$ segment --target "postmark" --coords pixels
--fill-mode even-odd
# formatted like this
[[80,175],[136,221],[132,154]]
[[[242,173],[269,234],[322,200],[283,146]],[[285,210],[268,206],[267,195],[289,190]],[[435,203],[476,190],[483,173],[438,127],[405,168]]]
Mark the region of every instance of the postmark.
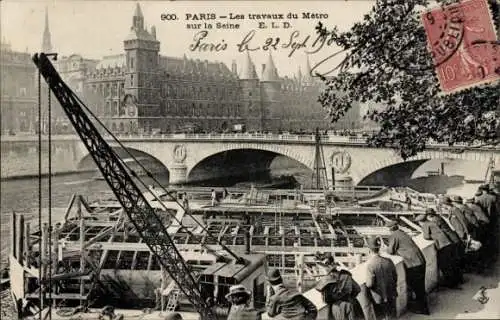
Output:
[[500,80],[500,50],[497,40],[494,26],[491,17],[487,0],[468,0],[437,8],[422,13],[421,17],[427,37],[427,41],[434,63],[435,71],[443,93],[450,93],[470,87]]

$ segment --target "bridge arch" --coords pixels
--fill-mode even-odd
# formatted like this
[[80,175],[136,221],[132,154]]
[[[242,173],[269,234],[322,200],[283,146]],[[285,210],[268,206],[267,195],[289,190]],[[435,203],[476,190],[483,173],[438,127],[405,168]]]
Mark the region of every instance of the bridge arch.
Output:
[[[167,166],[161,161],[156,157],[146,152],[133,148],[128,147],[124,148],[116,146],[111,147],[123,161],[133,170],[140,174],[142,170],[138,164],[133,160],[129,154],[130,153],[147,169],[152,173],[163,174],[169,176],[170,172]],[[86,171],[90,170],[97,169],[96,165],[92,157],[89,153],[85,153],[87,154],[79,161],[77,167],[79,171]]]
[[[404,161],[400,156],[393,154],[383,159],[373,162],[369,165],[362,167],[358,174],[357,179],[355,179],[355,184],[364,184],[369,176],[388,168],[406,164],[412,173],[428,160],[443,160],[447,161],[454,160],[461,160],[481,162],[482,164],[487,165],[491,160],[491,154],[485,153],[475,153],[465,152],[467,153],[436,150],[426,150]],[[494,158],[499,158],[496,154]]]
[[254,145],[244,144],[236,145],[227,145],[221,148],[218,148],[216,152],[207,152],[202,156],[198,157],[197,161],[188,168],[187,177],[188,182],[198,179],[203,173],[202,170],[215,166],[223,167],[226,171],[233,172],[239,169],[244,170],[255,170],[255,172],[262,172],[271,170],[271,164],[276,157],[281,156],[294,162],[294,164],[298,164],[298,170],[312,170],[312,164],[310,160],[307,156],[298,152],[292,148],[281,147],[273,145]]

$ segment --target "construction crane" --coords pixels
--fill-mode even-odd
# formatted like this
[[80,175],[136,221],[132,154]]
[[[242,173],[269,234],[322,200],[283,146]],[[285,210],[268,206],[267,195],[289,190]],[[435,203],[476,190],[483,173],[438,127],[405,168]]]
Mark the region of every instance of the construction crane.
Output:
[[214,310],[203,297],[200,289],[189,268],[186,264],[162,222],[132,179],[122,162],[98,131],[84,111],[82,102],[62,80],[48,57],[57,55],[41,53],[33,55],[33,60],[39,71],[47,83],[50,89],[59,102],[74,128],[96,163],[104,178],[107,182],[130,220],[143,240],[180,289],[203,319],[216,319]]

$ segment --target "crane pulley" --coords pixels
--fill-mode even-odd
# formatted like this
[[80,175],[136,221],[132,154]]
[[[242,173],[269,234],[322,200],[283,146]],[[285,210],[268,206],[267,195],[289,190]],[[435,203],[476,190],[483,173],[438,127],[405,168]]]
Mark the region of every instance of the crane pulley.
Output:
[[58,57],[54,54],[41,53],[33,55],[33,61],[66,114],[84,144],[93,158],[102,175],[110,187],[140,236],[160,263],[169,274],[203,319],[215,319],[215,314],[212,307],[203,298],[197,282],[193,277],[190,269],[186,264],[162,222],[135,183],[123,164],[110,146],[99,133],[97,129],[84,111],[82,103],[69,87],[65,84],[49,59],[50,56]]

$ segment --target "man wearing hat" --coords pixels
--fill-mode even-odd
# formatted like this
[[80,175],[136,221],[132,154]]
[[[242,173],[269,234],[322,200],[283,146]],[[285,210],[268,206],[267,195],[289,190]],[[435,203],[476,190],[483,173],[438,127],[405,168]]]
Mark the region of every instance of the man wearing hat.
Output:
[[416,305],[413,311],[417,313],[429,315],[429,311],[427,301],[427,296],[425,288],[426,261],[422,253],[411,237],[405,232],[399,229],[397,221],[388,221],[387,226],[391,232],[389,239],[388,245],[386,250],[388,254],[401,256],[403,258],[406,274],[407,288],[415,293],[416,300],[415,298]]
[[424,221],[421,221],[421,225],[424,239],[434,241],[437,252],[437,260],[438,268],[441,272],[443,276],[443,281],[446,286],[451,287],[456,287],[461,279],[461,271],[458,266],[460,259],[458,246],[461,242],[458,236],[450,227],[444,219],[437,215],[434,209],[428,208],[426,211],[426,217]]
[[255,310],[247,306],[251,296],[251,292],[242,285],[235,285],[230,287],[230,291],[225,297],[231,304],[230,312],[229,312],[227,320],[261,320],[261,314]]
[[268,315],[273,318],[279,315],[281,319],[306,320],[311,320],[316,319],[318,312],[316,306],[299,292],[286,288],[283,284],[283,280],[278,269],[274,269],[269,273],[268,278],[271,287],[268,293],[269,299],[266,306]]
[[323,300],[328,306],[328,320],[354,320],[354,305],[356,302],[356,298],[361,290],[358,284],[353,280],[350,272],[344,269],[338,270],[333,260],[333,255],[331,263],[325,268],[326,276],[319,281],[315,288],[322,293]]
[[492,221],[497,218],[496,217],[496,213],[497,215],[499,213],[495,210],[497,209],[496,199],[495,195],[490,194],[489,189],[489,185],[485,184],[484,184],[479,187],[477,192],[476,195],[476,203],[478,203],[487,215],[491,222]]
[[380,240],[376,237],[370,237],[368,240],[368,246],[372,255],[368,261],[367,266],[366,286],[370,289],[373,302],[376,314],[386,319],[395,318],[396,314],[397,283],[397,274],[395,266],[391,260],[380,255]]
[[464,215],[460,209],[454,206],[451,197],[445,196],[443,203],[449,214],[449,221],[454,230],[462,241],[466,240],[468,235],[470,234],[468,224]]
[[458,196],[453,196],[451,199],[453,203],[453,207],[454,206],[460,210],[463,214],[466,220],[470,234],[472,238],[477,239],[477,231],[479,227],[479,223],[476,217],[470,208],[463,203],[463,199],[462,197],[457,195]]

